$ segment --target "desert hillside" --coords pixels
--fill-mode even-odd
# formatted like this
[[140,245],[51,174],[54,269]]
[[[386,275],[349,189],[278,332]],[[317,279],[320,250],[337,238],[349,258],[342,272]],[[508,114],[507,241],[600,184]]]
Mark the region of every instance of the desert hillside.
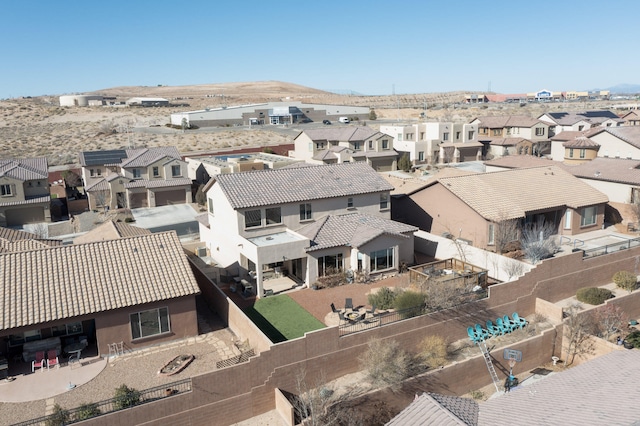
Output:
[[[261,146],[290,143],[300,129],[292,128],[282,132],[265,125],[262,129],[232,128],[220,128],[186,132],[164,128],[172,112],[274,101],[292,100],[311,103],[365,106],[374,108],[379,120],[418,121],[425,110],[428,120],[467,121],[478,115],[521,114],[536,116],[549,109],[559,110],[564,108],[587,109],[600,107],[582,103],[528,105],[524,108],[506,105],[467,106],[462,104],[465,92],[460,92],[374,96],[340,95],[289,83],[270,81],[258,82],[146,87],[141,86],[121,87],[98,90],[91,93],[114,97],[120,102],[132,97],[163,97],[175,104],[187,105],[158,108],[98,107],[60,107],[58,96],[44,96],[25,99],[0,100],[0,147],[4,158],[21,158],[37,156],[48,156],[50,165],[76,163],[78,151],[114,149],[133,147],[176,146],[182,154],[215,150],[223,147],[248,146]],[[379,126],[379,121],[368,121],[366,125]]]

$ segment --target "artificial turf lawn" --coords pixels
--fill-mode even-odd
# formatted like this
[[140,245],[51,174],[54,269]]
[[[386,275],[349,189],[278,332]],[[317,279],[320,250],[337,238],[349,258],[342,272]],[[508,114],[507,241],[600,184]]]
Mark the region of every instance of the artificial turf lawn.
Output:
[[258,299],[255,304],[244,311],[249,318],[275,343],[296,338],[301,337],[307,332],[323,328],[326,326],[314,317],[287,295],[280,295]]

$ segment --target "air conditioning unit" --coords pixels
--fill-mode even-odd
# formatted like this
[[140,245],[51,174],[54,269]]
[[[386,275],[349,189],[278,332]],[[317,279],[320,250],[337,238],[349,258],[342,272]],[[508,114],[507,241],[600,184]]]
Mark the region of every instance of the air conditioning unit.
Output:
[[207,256],[207,248],[205,247],[198,247],[197,250],[197,256],[201,258]]

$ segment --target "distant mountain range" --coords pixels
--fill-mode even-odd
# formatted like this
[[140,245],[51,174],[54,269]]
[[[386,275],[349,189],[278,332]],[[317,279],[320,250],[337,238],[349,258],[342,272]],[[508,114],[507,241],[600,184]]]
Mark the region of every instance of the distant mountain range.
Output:
[[604,89],[594,89],[597,90],[607,90],[612,93],[627,94],[633,94],[640,93],[640,84],[620,84]]

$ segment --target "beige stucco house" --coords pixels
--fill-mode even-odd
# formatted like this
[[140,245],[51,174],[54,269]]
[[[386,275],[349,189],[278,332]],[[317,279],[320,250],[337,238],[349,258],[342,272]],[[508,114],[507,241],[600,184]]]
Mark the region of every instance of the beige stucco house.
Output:
[[18,226],[30,223],[45,222],[51,222],[50,201],[50,194],[48,180],[48,169],[46,157],[25,159],[0,159],[0,226]]

